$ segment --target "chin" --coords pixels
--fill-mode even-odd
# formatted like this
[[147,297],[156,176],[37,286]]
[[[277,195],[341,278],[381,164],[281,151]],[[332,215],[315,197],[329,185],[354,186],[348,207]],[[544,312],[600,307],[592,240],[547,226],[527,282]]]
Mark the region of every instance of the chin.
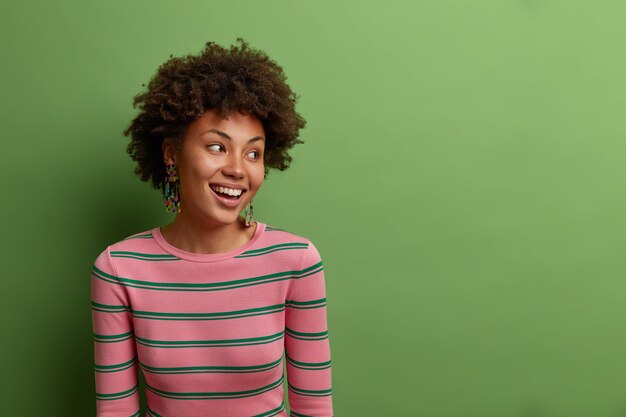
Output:
[[216,217],[214,216],[210,216],[210,218],[214,219],[214,223],[217,223],[223,225],[227,225],[231,224],[236,223],[240,220],[239,219],[240,216],[238,212],[237,214],[229,216],[220,216]]

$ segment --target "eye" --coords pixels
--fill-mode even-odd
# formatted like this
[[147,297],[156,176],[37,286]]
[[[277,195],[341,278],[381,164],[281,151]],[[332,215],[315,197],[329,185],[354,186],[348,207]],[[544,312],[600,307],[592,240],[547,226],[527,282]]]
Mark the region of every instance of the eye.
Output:
[[[210,144],[212,145],[208,145],[207,148],[218,147],[223,149],[223,146],[220,144]],[[218,149],[217,149],[218,151],[220,150]]]
[[248,154],[253,154],[254,152],[255,156],[254,155],[253,159],[260,159],[261,155],[261,153],[259,151],[255,150],[253,151],[252,151]]

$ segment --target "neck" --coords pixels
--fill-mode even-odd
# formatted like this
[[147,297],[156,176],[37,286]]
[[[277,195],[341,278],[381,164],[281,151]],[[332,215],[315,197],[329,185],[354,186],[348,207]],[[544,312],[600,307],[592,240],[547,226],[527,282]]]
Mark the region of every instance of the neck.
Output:
[[229,252],[247,243],[253,236],[255,231],[258,226],[254,220],[252,225],[248,227],[245,226],[245,219],[239,215],[236,221],[230,224],[213,224],[201,223],[188,218],[181,212],[176,215],[174,221],[165,226],[161,227],[161,232],[164,237],[169,243],[178,248],[187,252],[208,254]]

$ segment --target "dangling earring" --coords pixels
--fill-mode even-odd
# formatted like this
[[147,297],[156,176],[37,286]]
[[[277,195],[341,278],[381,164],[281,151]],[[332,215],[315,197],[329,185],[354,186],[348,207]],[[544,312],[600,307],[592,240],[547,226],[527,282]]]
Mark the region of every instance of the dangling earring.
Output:
[[180,183],[175,164],[167,164],[166,168],[167,174],[164,187],[165,193],[165,201],[166,211],[173,213],[177,213],[181,211],[180,204],[180,197],[179,193]]
[[246,206],[244,210],[245,224],[246,226],[250,226],[252,221],[253,213],[252,199]]

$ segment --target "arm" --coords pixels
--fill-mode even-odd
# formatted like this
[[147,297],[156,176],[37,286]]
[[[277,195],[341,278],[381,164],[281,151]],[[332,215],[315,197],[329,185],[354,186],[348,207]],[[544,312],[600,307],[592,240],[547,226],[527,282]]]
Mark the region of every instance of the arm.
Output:
[[327,321],[325,279],[321,257],[315,246],[309,241],[309,247],[305,249],[300,269],[290,281],[286,302],[285,319],[285,350],[289,403],[292,417],[333,417],[332,401],[331,358],[330,344]]
[[94,345],[96,400],[96,416],[101,417],[134,417],[139,416],[139,402],[136,347],[129,302],[126,290],[117,280],[115,271],[111,263],[108,247],[95,260],[91,273],[91,304]]

